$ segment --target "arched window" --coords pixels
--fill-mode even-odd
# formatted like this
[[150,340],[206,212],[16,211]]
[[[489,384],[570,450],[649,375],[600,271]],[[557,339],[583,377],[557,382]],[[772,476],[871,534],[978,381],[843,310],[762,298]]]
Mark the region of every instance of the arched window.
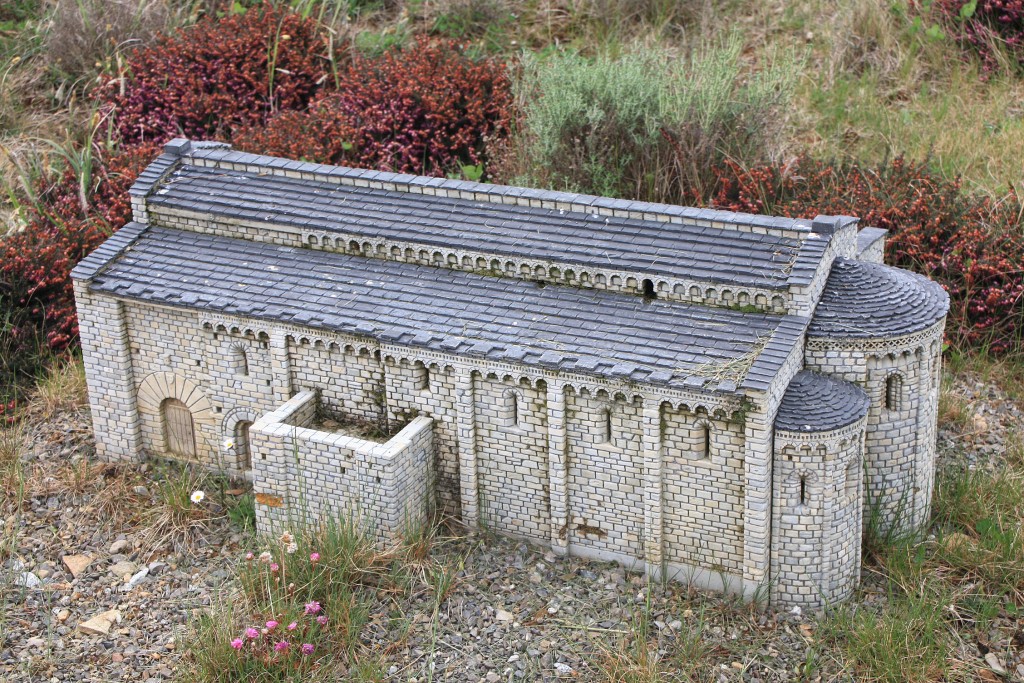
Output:
[[430,375],[429,370],[424,363],[417,361],[413,368],[413,380],[415,389],[419,391],[430,390]]
[[809,499],[808,495],[807,482],[807,475],[801,475],[799,479],[799,505],[806,505]]
[[612,412],[610,408],[606,408],[601,411],[600,420],[600,426],[601,430],[600,437],[600,443],[611,443],[613,439]]
[[164,438],[166,451],[171,454],[190,459],[194,459],[196,455],[196,445],[193,418],[186,404],[176,399],[166,399],[161,406]]
[[642,283],[643,297],[648,300],[658,298],[655,290],[655,285],[651,279],[644,279]]
[[252,423],[248,421],[239,421],[234,428],[234,432],[235,448],[238,455],[243,470],[247,471],[251,469],[251,456],[249,435],[249,431]]
[[518,391],[511,389],[507,389],[504,393],[504,408],[506,424],[511,427],[519,426],[522,415],[522,407],[520,404],[520,397]]
[[710,459],[712,452],[712,433],[710,424],[703,422],[697,425],[695,429],[691,432],[691,437],[694,441],[692,458],[699,459]]
[[234,344],[231,348],[231,352],[230,362],[233,373],[239,376],[246,376],[249,374],[248,359],[245,348],[240,344]]
[[893,374],[888,377],[886,381],[885,398],[885,405],[888,410],[899,410],[901,407],[903,388],[903,379],[901,375],[897,374]]

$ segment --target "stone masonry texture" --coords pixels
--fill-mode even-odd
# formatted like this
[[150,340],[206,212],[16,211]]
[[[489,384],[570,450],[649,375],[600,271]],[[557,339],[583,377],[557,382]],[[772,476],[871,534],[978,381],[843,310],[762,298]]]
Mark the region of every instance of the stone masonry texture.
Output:
[[[80,263],[73,274],[98,455],[106,460],[177,458],[254,482],[259,529],[270,533],[297,523],[342,517],[362,524],[385,544],[443,512],[468,526],[548,545],[554,552],[611,560],[653,576],[814,609],[847,598],[859,583],[862,534],[867,522],[916,529],[927,519],[934,478],[935,435],[943,326],[949,298],[927,279],[881,264],[886,233],[843,216],[801,221],[319,165],[236,152],[226,145],[174,140],[130,191],[135,220]],[[346,424],[375,425],[395,433],[382,444],[321,425],[325,414]]]

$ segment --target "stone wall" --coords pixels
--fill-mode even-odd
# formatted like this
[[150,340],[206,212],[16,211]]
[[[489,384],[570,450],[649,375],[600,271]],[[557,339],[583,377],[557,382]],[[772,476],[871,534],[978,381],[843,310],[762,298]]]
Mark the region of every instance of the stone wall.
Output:
[[[366,515],[385,501],[367,455],[360,470],[358,453],[368,449],[302,426],[306,418],[269,418],[297,392],[306,397],[319,393],[332,410],[372,418],[382,415],[389,420],[430,419],[432,460],[402,482],[420,487],[399,497],[419,500],[436,491],[444,511],[463,510],[465,523],[549,545],[557,552],[615,560],[707,587],[745,589],[744,547],[747,494],[744,484],[749,426],[728,417],[741,407],[736,398],[633,386],[507,364],[493,364],[296,327],[133,302],[109,301],[124,312],[124,338],[131,386],[140,396],[139,451],[165,456],[159,405],[168,398],[181,398],[189,405],[202,448],[196,459],[210,468],[241,474],[245,465],[241,454],[223,444],[240,422],[251,422],[248,440],[256,489],[261,495],[261,528],[286,522],[288,506],[315,491],[326,491],[315,507]],[[703,425],[710,428],[711,456],[703,455]],[[293,465],[298,452],[305,466]],[[95,393],[102,403],[104,387]]]
[[[819,300],[828,280],[834,260],[838,257],[854,258],[856,254],[857,230],[857,224],[855,220],[850,220],[829,236],[828,244],[818,262],[816,271],[808,283],[804,286],[792,288],[790,312],[803,316],[811,316]],[[818,225],[817,219],[813,225]]]
[[551,539],[549,507],[547,416],[545,392],[529,383],[516,381],[510,377],[501,378],[475,373],[474,379],[476,454],[480,523],[490,531],[547,542]]
[[318,390],[323,405],[327,410],[368,422],[378,422],[386,419],[385,402],[384,369],[379,359],[379,354],[364,348],[358,350],[354,347],[316,342],[288,337],[288,356],[290,361],[291,383],[293,390]]
[[[662,468],[664,511],[663,515],[665,559],[668,564],[708,569],[736,576],[743,576],[743,523],[745,508],[744,481],[744,435],[741,425],[685,412],[669,406],[662,406]],[[705,449],[705,429],[707,433],[709,449]]]
[[857,260],[876,263],[884,263],[884,259],[886,243],[887,230],[871,227],[867,227],[862,229],[858,235],[858,252],[856,256]]
[[943,319],[930,328],[915,334],[887,339],[843,339],[809,338],[806,345],[805,357],[807,368],[857,384],[867,391],[871,400],[866,426],[865,449],[865,469],[866,475],[864,526],[872,524],[884,532],[895,523],[908,530],[920,527],[929,518],[932,488],[934,481],[936,424],[941,376],[941,342],[944,324]]
[[426,523],[428,511],[428,486],[432,456],[432,420],[419,416],[386,443],[381,444],[338,433],[326,432],[308,427],[317,409],[317,398],[315,392],[303,391],[276,410],[259,418],[250,429],[255,484],[257,523],[261,531],[274,533],[327,519],[358,520],[368,525],[381,543],[394,543],[404,531]]
[[630,562],[643,560],[643,492],[643,411],[641,402],[628,400],[622,395],[612,397],[606,392],[596,393],[568,390],[565,397],[568,526],[566,530],[569,553],[581,556],[628,558]]
[[455,373],[451,365],[403,359],[387,356],[384,367],[387,420],[403,422],[418,414],[433,418],[434,461],[432,471],[435,478],[432,488],[436,496],[439,509],[446,514],[456,517],[460,514],[460,481],[457,427],[456,380]]
[[[276,405],[268,339],[237,329],[205,330],[194,311],[132,303],[125,306],[140,409],[143,448],[150,453],[162,456],[175,456],[167,451],[164,441],[164,421],[160,406],[168,399],[185,399],[191,410],[196,430],[197,460],[212,469],[241,476],[248,468],[244,453],[237,449],[224,447],[225,440],[234,440],[234,426],[241,418],[248,422]],[[188,393],[170,388],[171,386],[195,385]],[[198,406],[194,403],[201,394],[207,406]]]
[[816,608],[843,600],[850,595],[859,583],[863,500],[863,462],[864,428],[866,417],[854,424],[835,430],[807,434],[778,430],[775,435],[775,445],[771,577],[770,597],[773,604]]
[[138,461],[142,456],[142,442],[134,372],[124,312],[124,304],[116,298],[90,293],[86,282],[75,280],[74,289],[80,327],[80,335],[97,457],[106,461]]

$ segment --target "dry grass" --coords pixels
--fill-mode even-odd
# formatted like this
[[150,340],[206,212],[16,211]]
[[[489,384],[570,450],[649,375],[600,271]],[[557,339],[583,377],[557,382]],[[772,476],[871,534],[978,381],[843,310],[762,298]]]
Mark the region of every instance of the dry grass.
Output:
[[938,413],[938,423],[942,426],[953,430],[959,434],[963,434],[971,427],[974,414],[973,405],[969,399],[957,385],[952,376],[944,375],[940,391]]
[[22,426],[18,423],[11,426],[0,428],[0,488],[3,492],[5,502],[12,503],[21,499],[23,495],[24,483],[23,471],[20,458],[25,441],[25,437]]
[[977,65],[949,38],[928,37],[925,27],[916,28],[907,10],[884,0],[852,0],[793,3],[772,0],[762,3],[742,3],[716,15],[713,25],[717,31],[738,24],[744,26],[749,58],[756,63],[769,46],[804,46],[811,54],[797,91],[793,118],[795,130],[788,142],[790,153],[861,161],[870,164],[901,154],[917,159],[928,158],[945,177],[963,176],[966,187],[999,195],[1010,185],[1020,186],[1024,176],[1018,153],[1024,146],[1024,81],[1004,74],[983,82]]
[[104,73],[115,73],[121,70],[121,54],[126,50],[149,43],[161,32],[189,21],[192,16],[191,3],[177,3],[158,0],[57,0],[43,30],[43,45],[51,64],[73,84],[81,83],[88,85],[89,81]]
[[180,552],[188,553],[207,535],[214,520],[224,516],[220,506],[215,508],[208,502],[196,504],[191,499],[192,494],[198,491],[212,491],[217,485],[208,474],[194,467],[186,466],[167,465],[158,468],[153,480],[148,483],[155,495],[155,502],[148,501],[139,519],[141,529],[137,532],[144,548],[153,548],[154,555],[161,548],[168,546]]
[[26,409],[35,417],[43,420],[53,418],[58,412],[81,409],[87,404],[87,394],[84,365],[79,358],[57,360],[51,369],[37,385]]
[[427,0],[414,12],[421,28],[454,37],[475,40],[486,50],[515,53],[523,46],[540,50],[555,45],[577,49],[586,54],[620,54],[624,46],[638,42],[650,45],[660,41],[662,49],[685,55],[693,38],[706,36],[704,29],[705,18],[713,12],[714,3],[710,0],[683,3],[676,0],[536,0],[529,2],[513,0]]

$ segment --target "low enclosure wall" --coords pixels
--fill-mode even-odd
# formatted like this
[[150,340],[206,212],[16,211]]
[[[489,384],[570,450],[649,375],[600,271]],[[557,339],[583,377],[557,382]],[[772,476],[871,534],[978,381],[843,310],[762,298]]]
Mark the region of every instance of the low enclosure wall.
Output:
[[431,462],[433,455],[432,419],[418,416],[386,443],[378,443],[337,432],[322,431],[313,427],[318,407],[318,398],[314,392],[304,390],[274,411],[259,418],[249,429],[258,527],[261,531],[277,533],[303,520],[313,524],[322,519],[341,517],[366,524],[374,530],[380,543],[394,542],[404,529],[426,523]]

